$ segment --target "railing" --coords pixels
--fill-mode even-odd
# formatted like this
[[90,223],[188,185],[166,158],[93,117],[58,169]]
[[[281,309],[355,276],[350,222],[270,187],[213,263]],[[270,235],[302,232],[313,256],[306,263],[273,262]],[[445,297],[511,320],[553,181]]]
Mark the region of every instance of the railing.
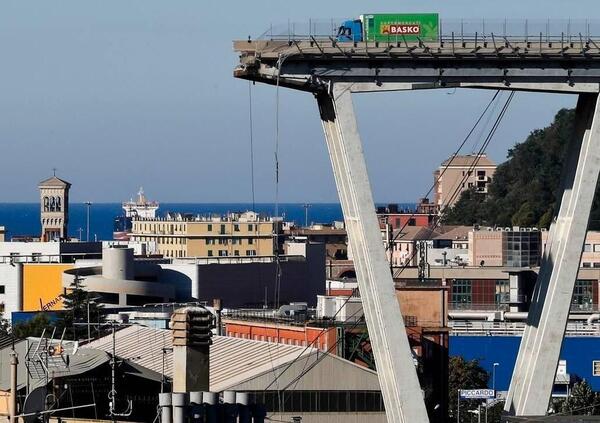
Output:
[[[464,336],[522,336],[526,325],[524,322],[499,322],[477,321],[450,320],[448,324],[451,330],[451,335]],[[600,323],[574,322],[568,322],[565,336],[600,336]]]
[[492,312],[497,311],[509,311],[509,305],[502,303],[491,303],[475,304],[467,302],[449,302],[448,305],[449,310],[480,311],[488,311]]
[[[459,43],[482,42],[497,43],[502,45],[506,43],[517,42],[579,44],[593,39],[600,40],[600,20],[593,19],[451,19],[439,18],[438,41]],[[286,24],[272,25],[256,39],[285,41],[324,40],[335,39],[342,23],[353,18],[349,17],[343,19],[339,18],[325,19],[310,19],[306,22],[296,22],[290,21]],[[389,42],[403,43],[403,36],[389,36]],[[422,40],[425,42],[434,40]]]

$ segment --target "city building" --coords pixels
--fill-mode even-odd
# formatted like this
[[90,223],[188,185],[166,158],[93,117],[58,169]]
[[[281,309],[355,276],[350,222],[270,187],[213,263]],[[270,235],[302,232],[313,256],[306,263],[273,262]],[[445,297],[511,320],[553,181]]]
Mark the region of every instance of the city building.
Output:
[[468,233],[469,257],[469,263],[473,266],[497,266],[520,267],[539,267],[543,246],[542,234],[546,231],[541,231],[536,228],[522,228],[518,227],[498,228],[483,228],[475,227]]
[[156,243],[158,253],[170,258],[197,257],[221,257],[272,256],[276,251],[280,251],[283,240],[283,236],[277,236],[281,231],[281,220],[261,216],[257,213],[250,211],[242,213],[230,213],[225,216],[213,216],[209,217],[188,215],[179,213],[169,213],[163,218],[146,218],[138,217],[133,219],[130,240],[145,242],[152,241]]
[[486,194],[488,191],[488,186],[491,181],[497,166],[488,158],[486,154],[458,155],[456,157],[445,160],[434,173],[434,204],[441,208],[454,205],[459,198],[462,192],[472,188],[479,193]]
[[427,227],[433,225],[437,216],[437,211],[435,207],[427,207],[430,205],[428,204],[420,204],[421,207],[414,210],[410,210],[400,209],[398,204],[390,204],[386,206],[377,207],[377,215],[381,226],[389,225],[392,229],[396,230],[408,226]]
[[52,241],[66,239],[68,235],[69,201],[69,190],[72,184],[54,176],[39,183],[40,199],[41,225],[42,228],[41,237],[43,241]]
[[64,272],[60,290],[68,289],[78,277],[84,289],[96,293],[100,298],[100,302],[111,308],[168,302],[211,301],[219,298],[226,307],[255,307],[309,300],[313,306],[317,296],[325,291],[325,257],[323,244],[289,243],[287,250],[289,254],[280,256],[214,257],[186,259],[135,258],[133,248],[104,248],[102,261],[83,260],[75,267]]
[[382,234],[388,260],[394,266],[416,266],[421,259],[419,252],[422,251],[425,253],[427,249],[427,245],[431,244],[431,240],[441,234],[435,230],[431,228],[419,226],[407,226],[402,229],[392,230],[388,225]]
[[320,243],[324,244],[327,258],[334,260],[344,260],[348,259],[348,243],[346,230],[341,222],[338,224],[327,225],[321,224],[314,224],[308,227],[296,227],[294,226],[284,230],[284,236],[289,239],[300,240],[305,240],[312,243]]
[[0,226],[0,242],[4,242],[5,240],[5,238],[6,230],[4,226]]

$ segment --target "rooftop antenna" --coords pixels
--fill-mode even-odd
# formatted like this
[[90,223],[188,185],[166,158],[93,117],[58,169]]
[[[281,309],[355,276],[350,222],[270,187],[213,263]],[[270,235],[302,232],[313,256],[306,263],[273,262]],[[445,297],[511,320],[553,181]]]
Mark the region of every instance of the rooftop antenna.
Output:
[[53,172],[53,176],[56,177],[56,174],[57,168],[55,167],[52,168]]

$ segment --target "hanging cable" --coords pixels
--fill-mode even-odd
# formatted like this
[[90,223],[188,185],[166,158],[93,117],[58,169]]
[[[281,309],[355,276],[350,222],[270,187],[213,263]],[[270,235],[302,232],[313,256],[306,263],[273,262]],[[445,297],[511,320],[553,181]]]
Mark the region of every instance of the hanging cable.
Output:
[[[474,169],[478,164],[482,155],[491,141],[501,122],[516,92],[512,91],[505,103],[477,154],[476,158],[469,167],[467,171],[456,186],[452,194],[441,211],[438,219],[434,225],[429,228],[430,234],[428,238],[432,235],[434,230],[441,225],[443,218],[447,212],[452,206],[455,200],[462,192],[462,183],[467,180]],[[412,254],[400,269],[399,271],[394,272],[393,277],[398,277],[410,264],[413,259],[416,255],[419,249],[415,248]],[[399,231],[394,240],[402,233]]]
[[250,143],[250,160],[251,182],[251,189],[252,207],[252,211],[256,213],[255,192],[254,167],[254,153],[253,130],[253,118],[252,87],[252,82],[248,81],[249,107],[249,129],[250,135],[249,139]]
[[[495,122],[478,152],[477,157],[469,168],[469,170],[466,175],[468,175],[477,165],[481,156],[491,141],[511,102],[515,93],[511,92]],[[287,389],[293,384],[297,384],[299,380],[311,370],[331,352],[339,343],[342,338],[338,338],[334,344],[320,357],[319,357],[308,367],[304,366],[300,374],[287,384],[283,389],[284,392]],[[295,359],[280,373],[279,377],[292,366],[308,347],[303,350],[300,356]],[[444,212],[446,211],[460,189],[456,189],[451,198],[444,208]],[[337,314],[349,300],[351,296],[349,296],[335,314],[334,319]],[[415,248],[412,256],[409,260],[409,263],[416,253],[417,249]],[[358,326],[359,321],[357,321],[351,329]],[[407,266],[406,264],[400,271],[400,274]],[[442,221],[439,218],[437,225]],[[264,390],[268,389],[274,381]],[[431,228],[431,234],[435,228]],[[322,335],[325,329],[321,330]],[[346,323],[348,319],[347,319],[342,323]],[[462,187],[459,183],[458,188]],[[315,339],[318,339],[318,335]]]
[[[452,161],[459,153],[462,148],[475,130],[477,126],[483,118],[494,101],[500,93],[499,89],[492,98],[476,121],[474,125],[454,153],[446,166],[437,178],[441,178],[444,173]],[[326,330],[328,328],[323,328],[318,335],[314,337],[313,341],[309,342],[307,346],[280,372],[279,376],[269,383],[263,391],[267,390],[274,384],[278,383],[278,379],[301,358],[306,351],[313,346],[313,345]],[[350,294],[331,318],[333,321],[352,297],[353,294]],[[394,238],[393,241],[397,238],[406,225],[406,223]],[[426,196],[432,191],[435,185],[435,183],[429,190]],[[391,241],[388,247],[391,245]]]
[[[497,90],[496,92],[476,121],[461,143],[452,155],[432,185],[423,197],[423,198],[427,198],[435,188],[437,183],[439,182],[449,167],[460,152],[479,124],[491,106],[499,95],[501,91]],[[396,236],[392,238],[386,247],[386,251],[389,249],[392,242],[396,240],[398,236],[407,225],[411,218],[415,216],[416,212],[415,210],[409,217],[406,221],[401,227],[400,230]]]

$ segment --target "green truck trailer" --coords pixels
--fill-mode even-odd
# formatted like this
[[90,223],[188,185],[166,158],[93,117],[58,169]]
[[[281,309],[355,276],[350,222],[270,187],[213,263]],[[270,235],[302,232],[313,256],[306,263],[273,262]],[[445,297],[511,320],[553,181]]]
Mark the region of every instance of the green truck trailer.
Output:
[[345,21],[339,29],[337,37],[339,41],[351,41],[356,42],[365,41],[377,41],[381,42],[392,41],[418,41],[419,39],[423,41],[437,41],[439,38],[439,15],[435,13],[427,13],[425,14],[367,14],[361,15],[359,19]]

